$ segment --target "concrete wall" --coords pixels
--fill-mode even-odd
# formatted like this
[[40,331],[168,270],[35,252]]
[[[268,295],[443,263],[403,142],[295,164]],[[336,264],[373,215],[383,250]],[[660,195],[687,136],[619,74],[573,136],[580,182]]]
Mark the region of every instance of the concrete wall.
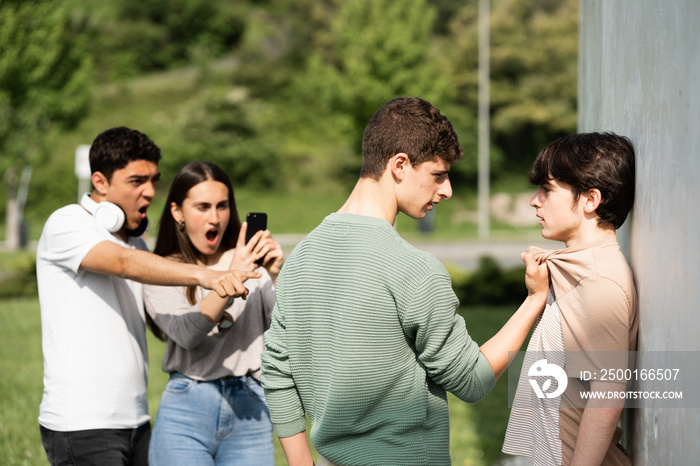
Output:
[[[639,351],[700,351],[700,0],[580,0],[579,127],[580,131],[611,130],[630,137],[635,146],[637,159],[636,196],[633,212],[618,235],[635,274],[640,304]],[[629,431],[634,465],[681,465],[700,464],[700,409],[661,409],[649,407],[630,411]]]

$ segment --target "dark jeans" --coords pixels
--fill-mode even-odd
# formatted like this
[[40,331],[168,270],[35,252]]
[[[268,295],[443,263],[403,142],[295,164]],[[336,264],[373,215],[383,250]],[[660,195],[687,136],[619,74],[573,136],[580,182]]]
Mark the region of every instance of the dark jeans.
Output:
[[51,466],[66,465],[137,466],[148,466],[148,450],[151,433],[150,423],[146,423],[135,429],[101,429],[64,432],[53,431],[40,425],[42,442]]

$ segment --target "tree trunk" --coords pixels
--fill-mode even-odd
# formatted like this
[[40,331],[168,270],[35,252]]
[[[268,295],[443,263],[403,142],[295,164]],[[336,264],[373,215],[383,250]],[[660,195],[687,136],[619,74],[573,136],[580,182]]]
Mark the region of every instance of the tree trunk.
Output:
[[24,221],[24,214],[32,171],[31,165],[25,165],[22,170],[21,178],[16,175],[18,171],[14,166],[7,171],[8,191],[6,218],[6,249],[10,251],[15,251],[21,248],[23,249],[27,247],[28,235],[27,226]]
[[17,197],[18,189],[18,179],[16,167],[12,167],[6,172],[6,177],[8,184],[8,192],[6,210],[6,227],[5,246],[7,250],[12,251],[18,250],[20,245],[20,222],[21,224],[19,204]]

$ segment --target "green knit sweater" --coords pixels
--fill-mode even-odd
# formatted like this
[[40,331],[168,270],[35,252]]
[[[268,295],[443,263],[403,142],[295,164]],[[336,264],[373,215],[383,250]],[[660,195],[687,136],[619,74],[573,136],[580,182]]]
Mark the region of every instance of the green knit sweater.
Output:
[[432,255],[414,248],[400,237],[389,223],[378,218],[346,214],[331,214],[297,246],[285,263],[277,284],[277,302],[273,311],[271,328],[265,333],[266,350],[262,356],[262,381],[275,430],[280,437],[288,437],[305,430],[305,412],[311,421],[310,438],[317,450],[327,459],[340,465],[429,465],[449,464],[449,423],[446,390],[465,401],[475,402],[483,398],[496,382],[488,363],[466,331],[464,320],[455,311],[458,301],[452,290],[449,276],[443,265]]

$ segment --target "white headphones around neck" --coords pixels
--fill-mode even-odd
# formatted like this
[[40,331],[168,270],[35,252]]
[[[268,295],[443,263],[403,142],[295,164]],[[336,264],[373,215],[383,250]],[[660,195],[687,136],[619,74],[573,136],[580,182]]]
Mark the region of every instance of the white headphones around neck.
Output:
[[113,203],[105,201],[99,203],[92,200],[89,193],[85,193],[81,198],[80,205],[93,215],[98,224],[99,224],[112,233],[118,232],[124,224],[125,219],[125,215],[123,211],[120,207]]

